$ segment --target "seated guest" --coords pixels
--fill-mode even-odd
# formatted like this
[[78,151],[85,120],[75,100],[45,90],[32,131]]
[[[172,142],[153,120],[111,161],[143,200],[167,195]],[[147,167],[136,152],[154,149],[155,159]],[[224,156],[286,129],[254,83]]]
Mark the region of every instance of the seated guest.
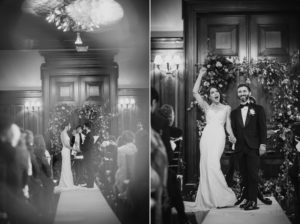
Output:
[[137,149],[134,143],[134,133],[128,130],[123,132],[119,140],[119,144],[123,144],[118,146],[117,159],[118,170],[116,171],[115,178],[115,186],[116,190],[120,193],[124,193],[126,189],[126,184],[123,182],[130,179],[133,172],[134,167],[135,155],[137,151]]
[[53,203],[54,203],[53,199],[54,183],[52,179],[51,167],[50,166],[47,159],[46,154],[47,151],[46,146],[44,139],[42,135],[36,135],[34,138],[34,151],[39,169],[38,177],[42,182],[43,185],[42,188],[41,198],[39,200],[40,203],[39,208],[42,214],[44,219],[49,223],[51,222],[52,215],[54,214]]

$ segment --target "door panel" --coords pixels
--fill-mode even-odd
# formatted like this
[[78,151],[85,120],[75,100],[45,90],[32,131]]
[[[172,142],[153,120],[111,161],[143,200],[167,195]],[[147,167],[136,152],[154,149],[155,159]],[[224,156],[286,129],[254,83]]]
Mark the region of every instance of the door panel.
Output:
[[108,100],[110,95],[109,94],[110,90],[109,83],[109,76],[91,76],[83,77],[83,76],[78,79],[80,79],[79,83],[80,87],[80,103],[81,105],[85,103],[85,102],[89,102],[98,104],[102,104]]
[[78,77],[68,76],[52,76],[50,79],[50,106],[52,107],[56,105],[57,104],[66,103],[76,105],[78,105],[79,97],[78,90]]
[[217,15],[212,15],[208,16],[204,15],[199,18],[198,25],[198,56],[199,54],[198,62],[203,63],[209,51],[210,52],[218,55],[235,56],[244,57],[247,55],[246,40],[246,17],[238,15],[237,16]]
[[297,16],[289,15],[252,15],[250,18],[250,43],[251,57],[255,59],[262,57],[269,56],[278,58],[280,60],[287,60],[289,56],[293,54],[293,51],[299,48],[298,39],[299,41],[299,24]]

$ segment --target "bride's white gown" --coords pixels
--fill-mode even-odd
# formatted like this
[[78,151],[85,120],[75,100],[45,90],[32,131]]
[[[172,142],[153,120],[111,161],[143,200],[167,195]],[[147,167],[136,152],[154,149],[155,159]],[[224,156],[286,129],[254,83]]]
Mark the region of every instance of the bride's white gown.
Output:
[[62,158],[61,176],[60,179],[59,184],[56,188],[56,191],[69,190],[78,189],[78,187],[74,185],[73,178],[73,176],[71,168],[71,162],[70,149],[66,146],[70,147],[70,139],[66,131],[63,131],[61,134],[61,140],[63,147],[61,152]]
[[220,207],[233,206],[236,201],[236,197],[232,189],[228,187],[224,176],[221,170],[221,166],[220,161],[225,145],[226,136],[224,127],[226,119],[227,109],[225,106],[224,109],[218,111],[214,110],[209,106],[206,112],[206,120],[207,124],[204,129],[202,135],[200,142],[200,178],[199,185],[195,202],[185,202],[186,210],[188,211],[207,210],[213,208]]

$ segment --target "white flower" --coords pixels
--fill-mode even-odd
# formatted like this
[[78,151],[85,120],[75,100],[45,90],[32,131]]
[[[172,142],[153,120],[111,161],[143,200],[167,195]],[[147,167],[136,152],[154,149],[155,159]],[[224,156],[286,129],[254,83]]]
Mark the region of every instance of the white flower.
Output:
[[209,84],[206,80],[204,83],[204,86],[209,86]]
[[250,115],[254,116],[256,113],[254,109],[252,107],[249,112],[250,114]]
[[228,69],[226,68],[223,70],[226,72],[228,72]]
[[222,63],[221,63],[218,61],[217,60],[216,67],[222,67]]

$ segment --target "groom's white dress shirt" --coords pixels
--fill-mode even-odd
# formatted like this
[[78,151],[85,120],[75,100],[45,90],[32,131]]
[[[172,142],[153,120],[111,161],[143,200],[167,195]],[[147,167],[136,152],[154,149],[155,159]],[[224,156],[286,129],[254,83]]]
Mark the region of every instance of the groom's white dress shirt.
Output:
[[245,107],[241,108],[242,117],[243,121],[244,126],[245,124],[247,115],[249,107],[247,106],[243,106]]

